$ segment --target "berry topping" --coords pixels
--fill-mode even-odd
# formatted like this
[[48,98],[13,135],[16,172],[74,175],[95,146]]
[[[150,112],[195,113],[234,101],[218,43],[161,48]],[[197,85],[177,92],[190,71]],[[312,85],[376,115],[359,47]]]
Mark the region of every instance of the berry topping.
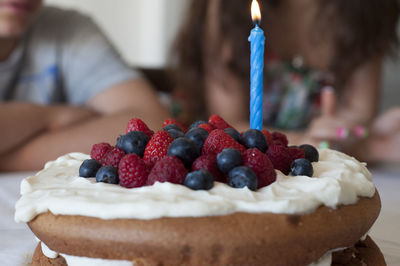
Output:
[[280,144],[278,145],[275,144],[268,147],[267,153],[266,153],[272,163],[274,167],[274,168],[279,170],[286,175],[289,174],[290,170],[290,166],[292,162],[292,160],[287,148]]
[[154,132],[148,128],[148,126],[140,119],[136,118],[132,118],[128,123],[126,131],[126,133],[133,131],[140,131],[144,133],[150,138],[151,138]]
[[230,171],[228,177],[228,185],[235,188],[240,188],[247,187],[251,190],[255,191],[256,190],[258,186],[258,182],[256,174],[249,168],[244,166],[238,166]]
[[240,143],[241,139],[240,133],[235,129],[233,128],[227,128],[223,130],[225,131],[224,132],[228,134],[230,136],[236,141]]
[[141,157],[143,156],[146,146],[149,141],[149,137],[143,132],[139,131],[130,131],[125,135],[121,135],[117,140],[117,145],[115,145],[126,153],[129,154],[131,153],[136,154]]
[[297,176],[301,175],[302,176],[307,176],[312,177],[314,172],[312,164],[307,159],[301,158],[300,159],[296,159],[292,164],[291,166],[291,170],[293,175]]
[[182,162],[177,158],[173,156],[165,156],[164,158],[156,162],[154,166],[150,172],[149,177],[148,175],[147,185],[152,185],[156,182],[168,182],[176,184],[183,184],[187,173],[187,171]]
[[101,161],[102,166],[112,166],[116,168],[117,168],[119,163],[123,156],[125,156],[125,152],[122,150],[116,147],[115,147],[107,153],[103,158]]
[[237,142],[231,137],[222,130],[220,129],[216,129],[211,132],[208,137],[204,143],[203,148],[202,150],[203,154],[208,154],[212,153],[216,154],[221,153],[223,149],[228,148],[234,148],[238,150],[242,153],[247,149],[242,145]]
[[293,161],[300,158],[305,158],[305,152],[303,150],[296,146],[290,146],[289,148],[288,146],[288,151],[291,157],[292,161]]
[[106,153],[107,153],[113,148],[110,144],[106,143],[99,143],[93,145],[91,151],[91,158],[96,160],[100,162]]
[[272,135],[273,143],[276,144],[280,144],[286,147],[288,145],[288,141],[286,135],[283,134],[279,132],[273,132]]
[[319,158],[319,154],[317,149],[313,146],[308,144],[304,144],[298,147],[303,150],[305,154],[305,159],[309,160],[311,162],[318,162]]
[[178,126],[181,131],[184,132],[186,131],[184,126],[180,123],[176,121],[176,120],[172,118],[169,118],[165,120],[164,121],[162,125],[163,127],[164,128],[169,125],[174,125]]
[[96,182],[100,182],[112,184],[118,184],[119,182],[118,171],[115,167],[109,166],[102,166],[98,171],[96,175]]
[[274,144],[273,143],[273,139],[271,133],[267,130],[262,130],[262,132],[265,136],[267,140],[267,144],[270,145]]
[[252,148],[254,149],[249,149],[244,153],[243,158],[243,165],[248,167],[254,171],[257,176],[258,182],[258,188],[261,188],[267,186],[272,183],[276,180],[276,173],[273,165],[268,156],[256,148]]
[[181,138],[183,137],[179,138],[178,138],[171,143],[168,149],[167,154],[171,156],[175,156],[182,160],[186,168],[190,169],[191,166],[193,162],[196,158],[200,156],[200,151],[197,145],[191,140],[187,138]]
[[143,159],[148,166],[152,167],[155,163],[163,158],[167,155],[167,151],[169,146],[174,140],[174,138],[167,132],[163,130],[162,130],[155,133],[150,140],[147,145],[144,152]]
[[120,162],[118,167],[118,171],[120,183],[121,186],[128,188],[140,187],[146,185],[147,179],[149,172],[147,166],[141,158],[135,154],[129,154],[124,156]]
[[207,124],[207,123],[206,121],[198,120],[200,121],[196,121],[191,124],[188,129],[188,131],[189,131],[195,128],[199,128],[197,127],[203,124]]
[[185,137],[191,140],[198,146],[200,151],[202,150],[203,145],[209,134],[205,129],[201,128],[196,128],[189,130],[185,135]]
[[97,172],[101,167],[101,163],[94,159],[86,159],[88,160],[84,160],[79,169],[79,176],[82,177],[95,177]]
[[217,164],[220,171],[226,174],[232,169],[242,164],[242,156],[239,150],[232,148],[227,148],[217,155]]
[[162,128],[162,129],[168,132],[169,130],[173,129],[181,132],[184,133],[184,132],[178,125],[174,124],[169,124],[165,126]]
[[[170,126],[176,126],[171,124],[172,125],[168,125],[168,126],[163,128],[163,130],[167,131],[171,136],[175,139],[180,137],[184,137],[184,132],[179,129],[178,131],[178,129],[169,127]],[[167,130],[166,129],[167,127]]]
[[214,127],[216,129],[223,129],[221,130],[228,128],[232,128],[226,121],[219,116],[214,114],[209,117],[208,123]]
[[184,185],[189,188],[193,190],[208,190],[212,188],[214,180],[213,176],[209,171],[205,170],[198,170],[187,174],[187,175],[184,181]]
[[243,145],[247,148],[258,148],[261,152],[265,153],[268,149],[268,145],[267,140],[265,136],[261,131],[254,129],[250,129],[243,133],[243,134],[241,138],[241,141]]
[[207,155],[202,155],[195,160],[192,165],[192,169],[190,170],[194,171],[202,169],[209,171],[213,176],[215,181],[224,182],[226,182],[224,175],[218,170],[216,155],[214,154],[209,154]]
[[211,125],[207,123],[203,124],[201,124],[197,127],[199,128],[203,128],[204,129],[209,133],[211,133],[215,128]]

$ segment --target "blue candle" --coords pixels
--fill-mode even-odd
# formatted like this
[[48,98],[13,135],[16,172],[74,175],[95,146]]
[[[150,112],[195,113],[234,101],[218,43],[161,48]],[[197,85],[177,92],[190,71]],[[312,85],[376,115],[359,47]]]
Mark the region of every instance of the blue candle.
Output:
[[261,130],[263,125],[263,78],[264,56],[265,37],[263,30],[259,26],[261,19],[261,14],[260,9],[256,0],[253,0],[252,5],[252,18],[255,26],[252,30],[250,35],[248,39],[250,43],[251,49],[251,57],[250,64],[251,62],[250,85],[250,129],[256,129]]

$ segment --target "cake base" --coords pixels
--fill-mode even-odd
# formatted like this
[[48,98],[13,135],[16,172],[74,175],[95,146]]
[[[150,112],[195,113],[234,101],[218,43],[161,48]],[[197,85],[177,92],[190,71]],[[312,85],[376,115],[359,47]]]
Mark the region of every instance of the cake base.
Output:
[[319,259],[328,251],[343,247],[351,247],[368,232],[378,216],[380,209],[380,199],[377,191],[373,198],[360,198],[356,204],[339,206],[336,210],[323,206],[309,214],[295,215],[264,213],[260,214],[244,213],[236,213],[222,216],[200,217],[161,218],[149,220],[127,219],[104,220],[97,218],[82,216],[54,215],[49,212],[40,214],[28,224],[34,234],[52,250],[68,255],[115,260],[142,261],[150,265],[270,265],[306,265]]
[[[335,252],[332,255],[332,266],[361,266],[365,265],[384,266],[386,265],[383,255],[378,247],[368,235],[365,240],[357,242],[354,247],[348,248],[344,250]],[[47,257],[43,254],[40,243],[39,243],[36,248],[32,261],[32,266],[66,266],[67,264],[65,260],[62,256],[58,256],[53,259]],[[131,263],[135,266],[148,265],[141,262]]]

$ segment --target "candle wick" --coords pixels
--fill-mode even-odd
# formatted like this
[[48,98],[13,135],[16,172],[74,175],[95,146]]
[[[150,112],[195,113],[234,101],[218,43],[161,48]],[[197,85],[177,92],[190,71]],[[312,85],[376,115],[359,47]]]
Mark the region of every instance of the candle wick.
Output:
[[254,27],[255,26],[260,26],[261,20],[260,19],[257,19],[253,20]]

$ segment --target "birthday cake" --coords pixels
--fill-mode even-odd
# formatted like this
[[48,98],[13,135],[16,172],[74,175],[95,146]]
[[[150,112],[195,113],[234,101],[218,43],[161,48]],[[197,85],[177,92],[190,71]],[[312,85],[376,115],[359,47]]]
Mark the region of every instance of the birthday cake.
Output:
[[39,241],[31,265],[386,265],[379,249],[367,234],[380,212],[380,199],[365,164],[340,152],[328,149],[316,149],[309,145],[289,148],[285,135],[275,132],[249,130],[240,134],[218,116],[211,116],[208,122],[198,121],[187,130],[174,120],[165,120],[163,130],[154,133],[139,119],[130,120],[126,134],[120,136],[115,147],[105,143],[93,145],[91,155],[71,153],[47,163],[42,171],[21,181],[21,197],[16,205],[15,221],[26,222]]

